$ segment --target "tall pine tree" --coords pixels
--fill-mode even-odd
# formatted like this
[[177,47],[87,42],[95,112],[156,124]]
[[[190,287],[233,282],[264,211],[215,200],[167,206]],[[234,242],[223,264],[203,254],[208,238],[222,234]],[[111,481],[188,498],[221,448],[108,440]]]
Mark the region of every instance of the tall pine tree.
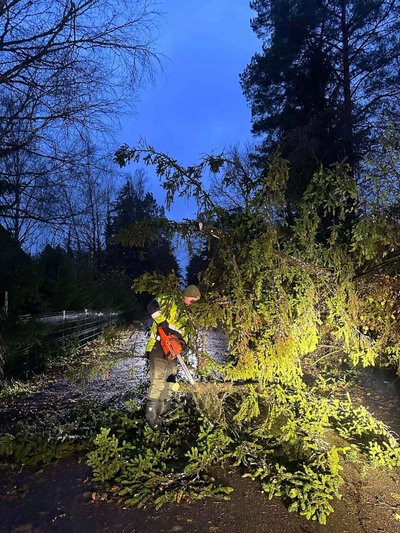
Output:
[[400,78],[398,63],[400,56],[400,8],[396,0],[254,0],[250,4],[257,14],[250,24],[262,42],[262,52],[255,55],[241,76],[243,91],[252,108],[253,133],[262,137],[258,155],[262,163],[267,154],[279,147],[281,154],[292,163],[288,191],[289,210],[294,211],[313,173],[321,163],[325,165],[345,159],[355,168],[362,155],[369,150],[385,121],[399,117]]

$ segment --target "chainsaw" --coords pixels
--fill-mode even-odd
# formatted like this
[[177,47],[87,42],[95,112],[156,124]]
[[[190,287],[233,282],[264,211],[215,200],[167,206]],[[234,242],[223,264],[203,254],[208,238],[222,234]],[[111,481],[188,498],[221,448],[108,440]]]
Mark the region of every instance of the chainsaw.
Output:
[[182,356],[182,346],[177,337],[172,334],[168,334],[164,331],[162,327],[158,326],[157,331],[160,338],[160,343],[166,359],[169,360],[177,359],[181,367],[186,378],[192,386],[196,383]]

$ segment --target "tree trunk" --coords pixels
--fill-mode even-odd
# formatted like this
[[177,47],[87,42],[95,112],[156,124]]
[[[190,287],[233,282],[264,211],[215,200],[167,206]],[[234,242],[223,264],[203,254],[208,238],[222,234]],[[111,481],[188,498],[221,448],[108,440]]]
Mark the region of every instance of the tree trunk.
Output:
[[343,95],[344,99],[343,104],[343,126],[344,148],[344,154],[352,169],[355,161],[354,154],[353,127],[351,88],[350,65],[349,53],[350,55],[349,44],[349,31],[347,19],[347,11],[346,11],[348,0],[341,0],[341,21],[342,43],[342,57],[343,79]]

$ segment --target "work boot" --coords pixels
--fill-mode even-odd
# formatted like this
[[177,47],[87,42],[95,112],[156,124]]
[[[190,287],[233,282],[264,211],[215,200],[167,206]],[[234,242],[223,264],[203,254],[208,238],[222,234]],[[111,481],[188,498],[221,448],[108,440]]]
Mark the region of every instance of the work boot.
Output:
[[165,414],[171,409],[172,401],[169,399],[165,400],[162,400],[160,401],[161,405],[159,412],[160,417],[161,416]]
[[146,413],[146,419],[149,425],[152,429],[156,431],[160,429],[161,424],[160,423],[160,416],[161,400],[154,400],[148,399],[146,402],[145,415]]

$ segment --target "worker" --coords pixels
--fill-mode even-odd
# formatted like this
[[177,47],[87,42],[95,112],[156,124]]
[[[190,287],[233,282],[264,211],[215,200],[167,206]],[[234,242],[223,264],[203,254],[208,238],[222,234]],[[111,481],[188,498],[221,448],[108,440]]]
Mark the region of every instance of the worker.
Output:
[[160,326],[167,335],[174,335],[175,339],[185,348],[188,340],[187,333],[187,325],[188,319],[187,310],[191,305],[199,300],[201,295],[196,285],[190,285],[182,292],[182,300],[175,302],[170,298],[160,296],[149,303],[147,309],[153,320],[149,340],[146,346],[146,351],[150,364],[150,384],[147,395],[146,408],[146,418],[148,423],[153,430],[160,430],[160,416],[166,413],[170,408],[172,391],[176,382],[177,366],[177,359],[168,359],[164,353],[160,343],[160,338],[156,330]]

